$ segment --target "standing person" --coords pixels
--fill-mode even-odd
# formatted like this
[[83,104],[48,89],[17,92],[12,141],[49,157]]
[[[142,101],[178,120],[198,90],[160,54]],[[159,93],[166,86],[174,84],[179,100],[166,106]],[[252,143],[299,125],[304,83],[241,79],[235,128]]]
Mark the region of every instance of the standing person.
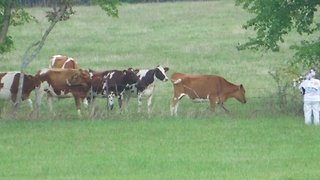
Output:
[[319,115],[320,107],[320,80],[316,79],[315,76],[316,75],[315,71],[311,69],[309,73],[307,75],[305,80],[300,84],[299,88],[302,93],[304,97],[304,110],[305,124],[309,125],[312,124],[312,114],[313,116],[313,123],[316,125],[320,125]]

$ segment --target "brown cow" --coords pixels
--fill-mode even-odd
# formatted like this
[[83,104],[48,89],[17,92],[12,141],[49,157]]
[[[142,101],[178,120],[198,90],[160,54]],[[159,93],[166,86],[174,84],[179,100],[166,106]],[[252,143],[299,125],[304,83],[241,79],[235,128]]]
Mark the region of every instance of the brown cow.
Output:
[[[50,60],[49,68],[53,68],[70,69],[79,69],[80,67],[75,59],[71,57],[60,55],[54,55]],[[85,98],[83,102],[85,106],[88,106],[88,102]]]
[[219,103],[224,110],[227,112],[229,111],[224,107],[224,103],[228,98],[233,97],[242,103],[246,103],[245,90],[242,84],[238,86],[231,83],[226,80],[222,77],[214,75],[194,75],[179,73],[174,73],[171,78],[171,82],[173,83],[174,89],[174,96],[171,103],[171,115],[177,115],[178,104],[180,99],[186,95],[194,101],[202,102],[203,101],[209,101],[210,103],[211,110],[214,111],[216,103]]
[[[14,103],[15,103],[18,91],[19,81],[20,75],[21,73],[17,71],[13,72],[8,72],[0,73],[0,98],[3,99],[9,99]],[[24,79],[24,81],[22,91],[22,101],[27,100],[28,104],[33,112],[33,108],[32,101],[29,97],[31,92],[35,89],[35,84],[34,77],[31,75],[25,74]]]
[[71,69],[78,69],[80,68],[77,62],[74,58],[61,55],[56,55],[52,57],[50,61],[49,68],[54,68]]
[[52,112],[52,97],[63,98],[73,96],[74,98],[79,117],[81,114],[80,108],[81,102],[85,97],[86,98],[91,87],[91,78],[89,72],[85,70],[79,69],[43,69],[38,72],[35,76],[35,78],[38,84],[36,89],[37,93],[37,102],[38,108],[41,103],[41,98],[44,94],[48,94],[49,107]]

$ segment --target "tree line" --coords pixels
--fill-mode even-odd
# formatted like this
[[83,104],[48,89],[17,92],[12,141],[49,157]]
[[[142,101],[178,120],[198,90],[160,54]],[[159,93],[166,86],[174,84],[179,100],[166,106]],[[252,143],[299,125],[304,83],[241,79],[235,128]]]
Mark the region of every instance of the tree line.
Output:
[[[43,6],[51,6],[54,2],[55,4],[55,0],[21,0],[21,4],[24,6],[28,7]],[[205,1],[203,0],[120,0],[120,2],[133,3],[139,3],[156,2],[168,2],[185,1]],[[77,5],[95,5],[95,2],[92,0],[74,0],[74,4]]]

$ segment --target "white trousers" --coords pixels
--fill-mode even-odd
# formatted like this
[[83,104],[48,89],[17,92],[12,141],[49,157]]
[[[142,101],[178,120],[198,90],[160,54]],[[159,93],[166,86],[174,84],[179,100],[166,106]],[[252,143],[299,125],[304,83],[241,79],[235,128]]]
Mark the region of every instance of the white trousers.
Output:
[[304,110],[305,124],[310,125],[308,124],[312,124],[312,114],[313,116],[313,123],[316,125],[320,125],[319,115],[320,107],[320,102],[318,101],[304,101]]

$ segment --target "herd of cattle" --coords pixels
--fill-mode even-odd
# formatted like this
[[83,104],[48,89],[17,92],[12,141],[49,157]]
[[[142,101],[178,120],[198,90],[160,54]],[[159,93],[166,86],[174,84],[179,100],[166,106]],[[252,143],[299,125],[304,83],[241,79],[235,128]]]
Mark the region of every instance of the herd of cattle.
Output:
[[[41,104],[41,98],[47,94],[49,107],[52,112],[52,98],[57,98],[74,97],[77,111],[80,116],[81,114],[80,108],[82,103],[86,106],[94,101],[97,97],[103,97],[108,99],[109,108],[112,109],[114,104],[114,97],[118,97],[118,103],[120,108],[127,107],[130,98],[134,97],[138,98],[138,111],[140,111],[142,101],[142,97],[147,97],[147,103],[148,111],[150,114],[153,95],[155,86],[154,82],[156,78],[163,82],[168,80],[166,73],[169,69],[168,67],[158,66],[153,69],[136,69],[97,71],[81,69],[76,60],[70,57],[59,55],[51,57],[49,68],[39,70],[35,75],[25,74],[22,92],[22,100],[28,102],[33,111],[33,104],[30,98],[30,93],[35,90],[37,109],[39,109]],[[171,114],[176,116],[179,100],[186,95],[191,99],[197,101],[209,101],[211,109],[214,110],[216,104],[219,104],[227,111],[223,104],[229,97],[233,97],[243,103],[246,103],[245,92],[243,85],[235,85],[227,81],[223,77],[212,75],[191,75],[180,73],[174,73],[171,78],[174,89],[174,96],[171,103]],[[9,99],[14,103],[17,97],[20,72],[10,72],[0,73],[0,99]]]

